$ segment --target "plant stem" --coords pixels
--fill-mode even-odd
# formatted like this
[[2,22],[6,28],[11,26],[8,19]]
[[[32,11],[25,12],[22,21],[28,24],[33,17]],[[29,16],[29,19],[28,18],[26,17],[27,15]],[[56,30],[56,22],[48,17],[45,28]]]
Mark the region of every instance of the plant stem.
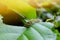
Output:
[[57,14],[55,12],[54,14],[54,26],[57,27],[58,26],[56,20],[55,22]]

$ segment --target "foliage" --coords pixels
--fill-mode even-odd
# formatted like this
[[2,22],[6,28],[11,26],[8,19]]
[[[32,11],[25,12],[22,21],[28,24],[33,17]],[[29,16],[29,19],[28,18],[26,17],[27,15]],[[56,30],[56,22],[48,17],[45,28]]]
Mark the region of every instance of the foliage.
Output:
[[[4,15],[6,13],[7,14],[9,11],[8,9],[12,10],[17,13],[19,16],[23,16],[24,18],[21,19],[20,17],[21,20],[19,20],[19,23],[21,21],[23,23],[23,26],[16,26],[16,25],[8,25],[9,24],[3,23],[3,20],[2,19],[5,17],[2,18],[2,16],[0,16],[0,40],[60,40],[60,5],[57,3],[56,5],[55,3],[52,2],[44,2],[39,5],[37,5],[37,3],[38,1],[35,3],[35,1],[33,2],[34,5],[28,3],[28,0],[25,1],[22,1],[22,0],[0,0],[0,4],[4,4],[1,6],[1,9],[0,9],[0,14],[3,14]],[[3,9],[3,8],[5,8],[5,6],[7,6],[7,10]],[[8,12],[6,12],[8,10]],[[32,19],[34,19],[32,20]],[[3,7],[4,6],[4,7]],[[36,7],[35,6],[36,6]],[[3,7],[3,8],[2,8]],[[5,10],[5,11],[4,10]],[[3,11],[4,11],[4,12]],[[11,13],[11,12],[10,12]],[[12,15],[12,14],[11,14]],[[6,16],[6,15],[5,16]],[[8,15],[9,16],[9,15]],[[8,19],[8,18],[7,18]],[[36,20],[35,20],[36,19]],[[39,20],[38,20],[39,19]],[[12,23],[12,22],[11,23]]]
[[[32,24],[30,28],[26,28],[21,26],[13,26],[4,24],[0,19],[0,40],[56,40],[56,34],[51,31],[53,30],[51,30],[54,25],[52,23],[46,22],[47,23],[41,22]],[[49,27],[49,25],[50,25],[50,26]]]

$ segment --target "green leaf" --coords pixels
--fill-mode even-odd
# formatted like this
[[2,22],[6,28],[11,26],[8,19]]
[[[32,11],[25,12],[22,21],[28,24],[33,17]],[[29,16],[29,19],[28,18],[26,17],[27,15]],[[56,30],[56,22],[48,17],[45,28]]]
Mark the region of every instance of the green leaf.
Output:
[[[53,24],[50,23],[48,23],[48,25],[50,24],[50,26],[49,27],[47,27],[48,26],[43,23],[44,25],[41,25],[40,23],[36,23],[32,25],[33,26],[27,29],[27,30],[24,32],[25,33],[18,38],[18,40],[23,40],[26,39],[26,40],[56,40],[56,35],[51,31],[51,28],[52,28],[51,25],[53,26]],[[50,29],[48,28],[51,27]],[[45,25],[45,26],[44,26]]]
[[27,29],[24,27],[20,27],[7,25],[2,24],[4,25],[0,25],[0,40],[15,40]]
[[[7,25],[5,24],[0,20],[1,23],[0,23],[0,40],[56,40],[56,35],[51,30],[52,27],[51,27],[52,26],[49,22],[47,25],[44,24],[44,25],[42,25],[44,23],[40,24],[40,22],[39,23],[35,23],[31,25],[31,27],[30,28],[26,28],[21,26],[11,26],[11,25]],[[50,24],[50,26],[49,27],[46,26]],[[50,29],[48,28],[51,27]],[[46,25],[44,26],[44,25]],[[0,18],[1,19],[1,18]]]
[[58,28],[60,25],[60,20],[56,22],[58,23]]
[[13,26],[4,24],[1,19],[2,17],[0,15],[0,40],[17,40],[17,38],[27,29],[24,27],[20,27],[22,26],[17,27],[19,26]]
[[54,26],[54,24],[49,22],[40,22],[40,24],[49,28],[50,29],[52,29]]
[[58,33],[57,38],[56,40],[60,40],[60,33]]
[[10,0],[4,0],[6,1],[2,0],[0,1],[10,9],[13,10],[19,14],[21,14],[27,18],[30,19],[36,18],[36,9],[31,6],[27,3],[21,0],[12,0],[14,1]]

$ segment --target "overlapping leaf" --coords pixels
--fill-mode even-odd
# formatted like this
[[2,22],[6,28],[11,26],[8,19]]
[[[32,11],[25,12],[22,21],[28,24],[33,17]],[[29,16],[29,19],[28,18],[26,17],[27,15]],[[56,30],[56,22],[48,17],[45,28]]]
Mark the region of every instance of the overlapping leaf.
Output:
[[30,19],[36,18],[36,9],[30,6],[30,5],[25,2],[21,0],[0,0],[0,3],[6,5],[8,8],[13,10],[19,14],[21,14],[27,18]]
[[[48,28],[48,27],[49,23],[51,25],[49,27],[53,27],[55,25],[53,25],[50,23],[49,22],[46,26],[43,22],[42,24],[38,23],[32,24],[30,28],[27,28],[19,26],[20,27],[16,26],[13,26],[4,24],[0,19],[0,40],[56,40],[56,35],[51,31],[52,30]],[[44,24],[44,25],[43,26],[43,24]]]

